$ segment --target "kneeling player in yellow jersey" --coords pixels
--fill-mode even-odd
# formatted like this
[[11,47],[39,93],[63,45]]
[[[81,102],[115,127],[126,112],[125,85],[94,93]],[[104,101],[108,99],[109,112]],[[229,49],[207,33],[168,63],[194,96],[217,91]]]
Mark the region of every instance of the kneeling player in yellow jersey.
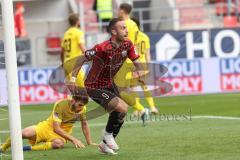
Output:
[[[31,150],[43,150],[56,149],[63,148],[65,143],[69,141],[77,148],[84,148],[85,146],[80,140],[75,137],[71,135],[73,127],[73,124],[77,121],[81,121],[82,130],[85,137],[88,145],[97,145],[93,143],[90,135],[90,130],[86,118],[86,109],[85,105],[88,101],[88,97],[78,96],[73,96],[73,99],[64,99],[59,101],[55,103],[52,113],[47,120],[41,122],[36,125],[31,126],[27,127],[22,130],[22,135],[23,139],[28,139],[31,146],[24,146],[23,149],[24,151]],[[8,138],[5,143],[2,144],[0,149],[4,152],[10,147],[11,143],[10,137]]]
[[[121,98],[130,106],[131,106],[141,112],[141,118],[143,121],[144,124],[145,122],[145,110],[143,106],[144,105],[141,105],[140,101],[136,101],[136,99],[138,96],[135,92],[128,93],[127,90],[130,86],[132,77],[132,72],[134,68],[134,66],[130,59],[126,58],[128,59],[125,61],[120,69],[115,76],[114,79],[115,84],[118,86]],[[132,8],[132,7],[130,4],[126,3],[122,3],[119,8],[118,13],[118,17],[123,19],[125,21],[128,32],[128,37],[131,41],[136,47],[136,41],[137,35],[139,30],[135,22],[130,19],[130,15]]]
[[[143,64],[144,68],[145,71],[149,70],[148,65],[148,61],[149,63],[151,58],[150,55],[150,41],[148,36],[144,33],[139,30],[136,41],[137,54],[138,52],[140,56],[139,61]],[[148,90],[148,88],[145,84],[141,83],[138,82],[137,79],[132,79],[131,84],[131,86],[136,86],[140,85],[144,92],[144,95],[148,103],[150,108],[150,112],[154,114],[158,114],[159,112],[155,105],[154,101],[152,97],[152,93]],[[138,28],[140,27],[140,24],[138,20],[134,18],[131,19],[137,24]],[[136,110],[135,113],[136,115],[140,110],[141,112],[141,108],[133,108]],[[146,75],[145,78],[145,82],[147,82],[148,75]],[[136,99],[137,103],[141,100],[137,97]]]
[[[69,28],[64,34],[64,36],[62,42],[62,49],[61,58],[66,77],[68,80],[69,82],[71,75],[71,73],[75,65],[76,61],[79,56],[83,55],[86,49],[85,47],[84,32],[80,30],[80,24],[79,15],[77,14],[71,14],[68,19],[70,27]],[[84,72],[81,70],[78,75],[76,81],[75,79],[77,87],[84,87]]]

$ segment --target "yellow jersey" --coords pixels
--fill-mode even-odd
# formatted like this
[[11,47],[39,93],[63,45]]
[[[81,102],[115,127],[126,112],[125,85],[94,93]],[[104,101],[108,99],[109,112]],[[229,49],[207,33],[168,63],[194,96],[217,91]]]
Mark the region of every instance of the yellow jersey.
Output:
[[128,32],[128,37],[132,42],[135,46],[136,44],[137,36],[139,31],[138,27],[134,21],[130,19],[129,19],[125,20],[125,21]]
[[80,28],[74,27],[70,27],[65,33],[63,38],[62,43],[61,45],[64,51],[64,62],[65,62],[71,59],[81,55],[83,54],[79,46],[79,44],[83,43],[83,44],[85,43],[84,36],[84,32],[79,29]]
[[86,109],[85,105],[81,111],[77,113],[71,110],[71,99],[62,99],[64,100],[59,100],[59,101],[55,103],[52,113],[46,121],[42,121],[45,122],[46,125],[48,125],[48,127],[53,128],[53,121],[61,123],[60,127],[65,131],[69,133],[73,132],[72,131],[73,125],[76,121],[79,121],[86,120]]
[[138,32],[136,47],[137,53],[140,55],[139,60],[142,62],[147,62],[147,50],[150,49],[150,40],[148,36],[144,33],[140,31]]

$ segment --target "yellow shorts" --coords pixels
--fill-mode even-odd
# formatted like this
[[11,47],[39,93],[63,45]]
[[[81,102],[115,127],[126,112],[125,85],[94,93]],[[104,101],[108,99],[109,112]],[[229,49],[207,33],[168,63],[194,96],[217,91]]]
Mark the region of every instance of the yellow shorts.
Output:
[[31,140],[29,140],[29,143],[32,145],[39,144],[37,143],[44,142],[50,142],[54,139],[61,139],[65,144],[66,142],[66,140],[62,137],[54,132],[52,127],[49,126],[46,121],[43,121],[39,123],[35,126],[36,135],[36,139],[35,141]]

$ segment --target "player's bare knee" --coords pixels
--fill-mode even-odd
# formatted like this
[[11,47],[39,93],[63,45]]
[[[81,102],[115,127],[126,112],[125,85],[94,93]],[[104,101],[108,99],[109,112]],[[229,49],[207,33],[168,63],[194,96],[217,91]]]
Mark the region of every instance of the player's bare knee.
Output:
[[30,126],[28,127],[23,129],[22,132],[22,137],[25,138],[34,138],[36,135],[35,127],[34,126]]
[[127,113],[128,109],[128,106],[123,100],[122,103],[124,113]]
[[22,132],[22,136],[23,138],[27,138],[31,136],[31,132],[27,130],[23,130]]
[[64,143],[62,142],[58,144],[58,148],[64,148]]
[[118,105],[117,103],[116,111],[123,113],[127,113],[128,106],[125,102],[121,100],[122,101],[119,101]]
[[52,148],[55,149],[59,149],[64,147],[64,142],[63,141],[59,139],[56,139],[52,141]]
[[62,143],[53,143],[52,146],[53,149],[60,149],[64,147],[64,144]]

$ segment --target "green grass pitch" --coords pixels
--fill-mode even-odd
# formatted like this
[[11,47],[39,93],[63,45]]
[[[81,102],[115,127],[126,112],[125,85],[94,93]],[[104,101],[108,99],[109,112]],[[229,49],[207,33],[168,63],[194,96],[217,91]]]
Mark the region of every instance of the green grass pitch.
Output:
[[[125,124],[116,140],[120,146],[120,150],[116,156],[109,156],[100,154],[96,147],[91,146],[80,150],[75,149],[71,143],[67,143],[64,149],[59,150],[41,151],[36,151],[24,152],[24,156],[25,160],[101,160],[106,159],[113,160],[203,160],[238,160],[240,156],[240,94],[218,94],[214,95],[190,96],[168,97],[155,98],[155,101],[161,112],[161,115],[157,117],[156,121],[149,121],[146,127],[142,127],[141,122],[132,121],[128,120]],[[29,126],[47,118],[51,114],[52,104],[48,105],[28,106],[21,106],[22,122],[22,127]],[[107,114],[98,118],[89,121],[92,137],[95,142],[100,142],[101,136],[101,132],[107,120]],[[2,142],[8,135],[7,131],[9,130],[8,123],[8,114],[6,108],[0,108],[0,133]],[[76,123],[73,134],[84,142],[85,140],[81,131],[80,124]],[[8,151],[0,158],[3,160],[11,160],[11,152]],[[91,102],[89,105],[89,109],[96,107],[96,104]],[[141,100],[146,107],[146,101]],[[26,139],[23,144],[27,144]]]

